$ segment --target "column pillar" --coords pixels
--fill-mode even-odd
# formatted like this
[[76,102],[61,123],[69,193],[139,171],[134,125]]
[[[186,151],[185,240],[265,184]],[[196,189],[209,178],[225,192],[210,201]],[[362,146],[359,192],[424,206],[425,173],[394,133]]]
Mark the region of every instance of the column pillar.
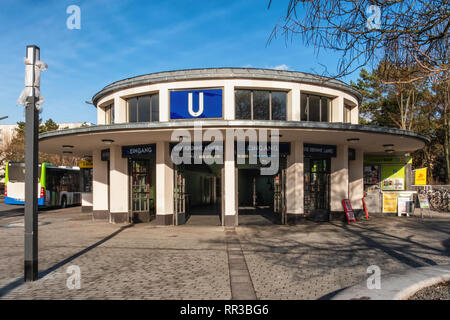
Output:
[[169,150],[169,142],[159,141],[156,145],[156,221],[157,225],[174,225],[173,189],[174,177],[173,166]]
[[160,87],[159,94],[159,121],[161,122],[165,122],[169,121],[170,117],[169,95],[169,91],[167,86],[163,85]]
[[93,220],[107,219],[109,218],[108,195],[108,176],[107,161],[101,161],[101,150],[94,150],[93,153],[93,216]]
[[237,180],[237,176],[235,168],[234,141],[234,135],[232,135],[228,129],[225,142],[224,177],[223,176],[224,184],[223,192],[224,210],[224,221],[222,222],[225,227],[234,227],[238,225],[237,208],[237,189],[236,184]]
[[118,96],[117,95],[114,99],[114,123],[126,123],[127,121],[127,104],[126,100]]
[[290,97],[288,105],[290,112],[288,112],[288,121],[300,121],[301,119],[300,99],[301,95],[301,91],[295,86],[291,91]]
[[340,217],[344,211],[342,204],[342,200],[348,197],[348,144],[343,144],[341,145],[337,145],[337,154],[335,158],[331,158],[331,176],[330,181],[331,185],[330,206],[332,216],[336,215]]
[[332,111],[331,122],[342,122],[344,121],[343,117],[344,107],[344,98],[341,96],[339,96],[332,100]]
[[295,224],[304,218],[304,166],[303,161],[304,157],[303,152],[303,140],[299,140],[291,142],[291,152],[288,161],[288,166],[286,172],[287,179],[286,184],[286,188],[287,224]]
[[127,158],[122,158],[121,150],[121,146],[110,146],[110,219],[110,223],[125,223],[129,222],[129,208],[128,204],[129,194],[128,190],[129,186],[128,173],[128,163]]
[[224,99],[223,114],[223,118],[226,120],[234,120],[235,118],[235,102],[234,104],[235,97],[234,90],[234,86],[232,81],[227,80],[225,81],[224,90]]
[[362,200],[364,190],[363,177],[363,151],[360,149],[355,149],[355,160],[349,160],[349,173],[348,171],[349,178],[349,197],[353,209],[359,209],[357,210],[363,209],[362,204]]

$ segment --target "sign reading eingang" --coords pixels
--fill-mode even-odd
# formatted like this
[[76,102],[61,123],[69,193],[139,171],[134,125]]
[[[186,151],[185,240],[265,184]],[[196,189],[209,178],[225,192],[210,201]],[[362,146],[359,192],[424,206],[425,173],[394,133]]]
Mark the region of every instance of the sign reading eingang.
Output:
[[209,118],[222,118],[222,105],[223,107],[222,98],[222,89],[206,89],[202,90],[175,90],[170,92],[170,115],[171,119],[186,119]]
[[122,148],[122,157],[132,157],[150,155],[155,153],[156,149],[156,145],[154,144],[147,144],[149,145],[144,145],[124,146]]

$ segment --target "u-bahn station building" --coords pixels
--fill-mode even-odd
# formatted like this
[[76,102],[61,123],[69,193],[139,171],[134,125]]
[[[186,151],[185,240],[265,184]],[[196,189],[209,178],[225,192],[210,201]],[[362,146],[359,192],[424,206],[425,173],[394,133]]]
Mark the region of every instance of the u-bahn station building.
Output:
[[[300,223],[306,219],[325,221],[343,216],[342,199],[349,199],[354,211],[363,210],[362,200],[365,189],[365,157],[403,157],[424,146],[427,138],[411,131],[357,124],[361,96],[359,92],[343,82],[300,72],[242,68],[214,68],[172,71],[148,74],[114,82],[95,94],[92,101],[97,111],[97,125],[44,133],[39,136],[39,151],[58,154],[70,154],[92,160],[92,193],[83,194],[83,209],[92,211],[93,220],[104,219],[112,223],[149,222],[159,225],[182,225],[199,215],[210,215],[214,225],[229,227],[250,223]],[[257,143],[258,154],[255,164],[250,138],[267,133],[268,144]],[[182,163],[174,162],[172,155],[182,139],[187,147]],[[279,161],[275,171],[264,175],[261,170],[269,165],[265,161],[276,155]],[[220,147],[213,152],[207,153],[211,141]],[[242,149],[238,147],[238,139],[248,140]],[[208,154],[218,161],[214,163],[208,162]]]

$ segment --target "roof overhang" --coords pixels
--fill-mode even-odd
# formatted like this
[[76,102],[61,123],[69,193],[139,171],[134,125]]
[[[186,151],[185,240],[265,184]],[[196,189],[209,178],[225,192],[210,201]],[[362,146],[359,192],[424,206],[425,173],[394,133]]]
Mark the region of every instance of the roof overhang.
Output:
[[[369,154],[386,154],[384,145],[393,143],[395,154],[405,154],[423,148],[426,142],[429,142],[429,138],[415,132],[383,127],[337,123],[277,121],[262,120],[258,121],[240,120],[205,120],[201,121],[180,121],[145,123],[129,123],[109,125],[100,125],[53,131],[39,135],[39,151],[56,154],[63,154],[63,151],[71,151],[74,156],[83,156],[92,155],[93,150],[104,149],[110,147],[101,140],[114,140],[113,145],[133,145],[154,143],[160,141],[171,141],[172,132],[177,129],[184,129],[192,132],[195,125],[202,126],[202,129],[217,129],[221,130],[232,129],[278,129],[281,136],[279,141],[286,142],[301,140],[305,143],[330,144],[336,145],[341,144],[348,144],[350,148],[360,149]],[[74,146],[69,150],[63,148],[64,145]],[[359,139],[351,143],[347,139]]]

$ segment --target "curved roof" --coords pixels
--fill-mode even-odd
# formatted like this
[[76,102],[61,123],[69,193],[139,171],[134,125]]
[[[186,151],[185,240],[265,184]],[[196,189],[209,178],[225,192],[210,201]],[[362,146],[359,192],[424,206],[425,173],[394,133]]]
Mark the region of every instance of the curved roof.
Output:
[[[200,120],[195,123],[200,124],[204,127],[254,127],[288,129],[324,129],[356,132],[378,134],[384,134],[418,139],[425,143],[430,142],[430,138],[417,132],[394,128],[357,124],[343,123],[282,121],[274,120]],[[125,131],[152,129],[166,129],[189,128],[193,128],[194,124],[191,120],[186,121],[153,122],[133,123],[124,123],[108,125],[98,125],[59,130],[39,134],[40,141],[54,137],[78,134],[82,133],[86,134],[100,132],[106,132],[114,130]]]
[[361,101],[361,95],[359,91],[342,81],[313,74],[302,72],[270,69],[248,68],[202,68],[198,69],[190,69],[160,72],[147,74],[121,80],[111,83],[95,94],[92,99],[94,105],[96,105],[99,99],[108,94],[121,90],[137,86],[167,82],[191,80],[226,79],[235,78],[287,81],[318,85],[340,90],[348,93],[352,95],[359,101]]

